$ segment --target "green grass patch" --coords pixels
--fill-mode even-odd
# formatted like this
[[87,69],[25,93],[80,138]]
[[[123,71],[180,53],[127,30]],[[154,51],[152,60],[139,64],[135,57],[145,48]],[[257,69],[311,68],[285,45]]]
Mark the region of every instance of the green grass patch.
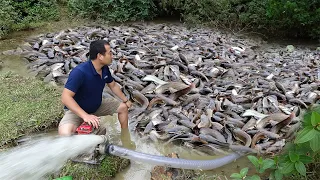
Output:
[[72,176],[74,180],[75,179],[87,179],[104,180],[108,180],[115,176],[117,172],[121,171],[128,166],[129,166],[130,162],[129,160],[120,158],[115,156],[106,156],[106,158],[102,161],[101,165],[90,165],[82,163],[74,163],[70,161],[62,168],[60,172],[55,174],[51,176],[52,179],[67,176]]
[[15,74],[11,72],[7,72],[0,74],[0,133],[1,135],[0,140],[1,146],[8,142],[26,134],[39,131],[48,128],[57,122],[62,116],[63,110],[62,105],[60,102],[60,92],[54,87],[46,84],[41,81],[31,77],[27,77]]

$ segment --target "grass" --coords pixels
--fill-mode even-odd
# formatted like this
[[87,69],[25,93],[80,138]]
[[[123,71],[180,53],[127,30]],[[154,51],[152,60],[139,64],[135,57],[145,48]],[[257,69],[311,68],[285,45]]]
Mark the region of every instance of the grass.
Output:
[[60,94],[57,89],[31,77],[25,77],[9,72],[0,74],[0,113],[0,133],[1,135],[0,139],[1,145],[7,144],[11,141],[14,140],[23,135],[49,128],[56,124],[62,116],[62,105],[60,102]]
[[124,159],[114,156],[106,156],[106,157],[102,162],[100,166],[96,165],[91,165],[79,163],[73,163],[69,161],[61,170],[61,171],[55,174],[56,175],[51,175],[51,178],[56,178],[66,176],[72,176],[74,180],[75,179],[85,179],[104,180],[108,180],[113,178],[117,172],[121,171],[129,165],[130,161],[126,159]]

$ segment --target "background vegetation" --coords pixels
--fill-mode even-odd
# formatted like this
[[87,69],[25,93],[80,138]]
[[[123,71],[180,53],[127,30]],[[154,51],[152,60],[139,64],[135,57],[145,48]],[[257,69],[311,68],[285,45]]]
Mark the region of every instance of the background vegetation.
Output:
[[182,20],[192,25],[208,25],[233,31],[234,32],[258,32],[270,36],[276,36],[320,38],[320,1],[316,0],[117,0],[23,0],[3,0],[0,10],[0,37],[11,31],[35,27],[51,20],[56,20],[60,17],[59,8],[67,6],[70,17],[77,17],[86,18],[92,20],[99,20],[115,22],[121,22],[143,20],[148,20],[158,17],[171,16]]
[[154,10],[155,6],[152,0],[89,0],[91,1],[85,0],[68,0],[68,6],[71,11],[72,15],[80,16],[85,18],[94,19],[99,19],[117,22],[133,21],[137,20],[150,19],[156,16]]
[[0,7],[0,37],[12,31],[22,30],[22,29],[38,27],[44,23],[53,20],[57,20],[59,17],[59,12],[58,5],[56,0],[1,0],[2,3]]
[[172,13],[176,11],[179,11],[184,20],[198,24],[200,22],[207,23],[233,30],[235,29],[247,31],[258,31],[266,33],[273,34],[280,36],[291,36],[296,37],[300,36],[319,37],[320,33],[319,25],[320,21],[320,1],[314,0],[219,0],[215,1],[209,0],[203,0],[199,1],[193,0],[162,0],[159,2],[161,9],[168,13]]

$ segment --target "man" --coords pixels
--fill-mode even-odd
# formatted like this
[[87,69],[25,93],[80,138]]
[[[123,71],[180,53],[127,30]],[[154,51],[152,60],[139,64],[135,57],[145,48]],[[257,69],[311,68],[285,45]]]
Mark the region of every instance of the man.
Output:
[[[65,85],[61,98],[62,102],[67,110],[64,116],[60,122],[58,130],[60,135],[65,135],[67,136],[75,133],[77,127],[84,121],[96,128],[99,128],[100,116],[112,115],[117,112],[119,121],[122,129],[128,129],[128,110],[132,104],[123,93],[120,88],[115,82],[112,77],[108,67],[112,61],[112,52],[109,43],[104,40],[98,40],[91,43],[89,51],[90,60],[86,62],[82,63],[72,70]],[[123,101],[121,102],[113,98],[102,99],[102,93],[106,83],[113,93]]]

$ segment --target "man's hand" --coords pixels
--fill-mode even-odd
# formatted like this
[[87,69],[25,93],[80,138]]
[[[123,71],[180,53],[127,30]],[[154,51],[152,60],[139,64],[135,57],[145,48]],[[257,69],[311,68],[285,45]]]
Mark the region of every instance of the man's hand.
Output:
[[84,116],[83,119],[84,121],[88,123],[88,124],[93,126],[93,127],[97,128],[99,127],[100,119],[99,117],[98,117],[94,115],[88,114]]
[[132,106],[132,102],[129,100],[126,102],[125,103],[128,108],[128,109]]

